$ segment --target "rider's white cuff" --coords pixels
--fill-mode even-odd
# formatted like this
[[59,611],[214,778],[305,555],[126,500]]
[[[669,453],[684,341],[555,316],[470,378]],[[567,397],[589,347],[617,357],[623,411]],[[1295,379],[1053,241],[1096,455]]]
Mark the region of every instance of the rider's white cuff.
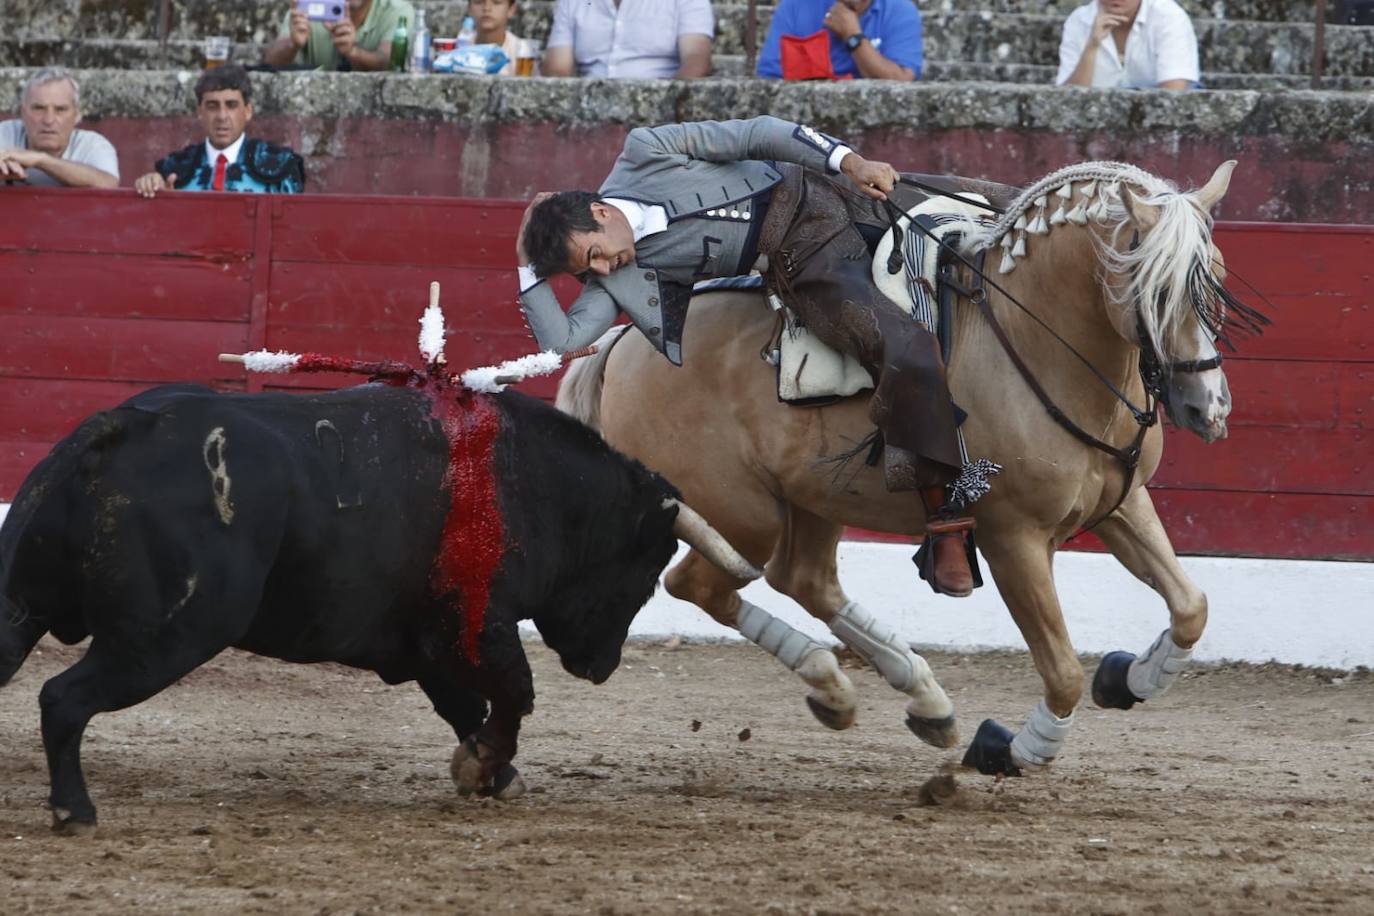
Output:
[[522,294],[540,283],[540,279],[531,265],[518,266],[517,271],[519,282],[519,289]]
[[846,146],[838,145],[831,153],[828,159],[827,165],[830,172],[839,173],[842,160],[854,150]]

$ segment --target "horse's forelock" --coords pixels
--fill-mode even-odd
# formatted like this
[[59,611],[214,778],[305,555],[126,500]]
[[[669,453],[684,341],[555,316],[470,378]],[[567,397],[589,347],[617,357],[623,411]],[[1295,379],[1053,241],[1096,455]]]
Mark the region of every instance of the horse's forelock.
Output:
[[1129,278],[1126,283],[1110,287],[1115,303],[1125,310],[1137,305],[1142,326],[1156,353],[1166,362],[1172,359],[1166,339],[1193,314],[1215,334],[1218,329],[1211,316],[1215,314],[1215,300],[1198,285],[1199,268],[1209,271],[1213,255],[1207,215],[1194,205],[1191,195],[1171,190],[1141,198],[1143,203],[1157,210],[1156,224],[1140,235],[1134,248],[1122,237],[1137,231],[1121,202],[1109,206],[1110,240],[1100,244],[1103,264],[1111,271]]

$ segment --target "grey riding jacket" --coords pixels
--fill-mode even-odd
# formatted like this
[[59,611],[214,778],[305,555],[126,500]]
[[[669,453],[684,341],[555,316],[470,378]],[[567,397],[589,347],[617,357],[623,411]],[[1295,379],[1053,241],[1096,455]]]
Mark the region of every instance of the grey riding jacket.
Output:
[[520,302],[527,323],[541,348],[564,352],[591,344],[612,325],[622,310],[646,337],[675,364],[681,365],[681,334],[693,282],[747,273],[752,265],[740,263],[752,251],[759,227],[755,214],[761,198],[782,178],[774,164],[781,160],[823,173],[840,142],[813,129],[768,116],[747,120],[683,123],[631,130],[622,152],[598,193],[604,198],[618,198],[664,207],[668,217],[668,229],[645,237],[635,244],[636,260],[604,277],[590,276],[583,290],[565,313],[548,282],[541,282],[520,294]]

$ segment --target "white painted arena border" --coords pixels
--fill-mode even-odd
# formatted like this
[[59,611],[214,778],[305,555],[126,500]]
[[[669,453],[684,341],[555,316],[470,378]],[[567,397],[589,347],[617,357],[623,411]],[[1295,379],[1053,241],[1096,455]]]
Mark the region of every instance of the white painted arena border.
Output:
[[[1193,657],[1199,661],[1280,662],[1347,669],[1374,665],[1374,564],[1291,560],[1185,557],[1182,565],[1209,597],[1209,623]],[[917,576],[911,561],[912,546],[848,541],[840,546],[840,570],[847,593],[917,646],[971,652],[995,649],[1024,650],[1025,644],[991,583],[964,600],[936,596]],[[1139,654],[1167,624],[1166,608],[1155,593],[1133,578],[1110,555],[1066,552],[1056,556],[1056,579],[1071,637],[1078,652],[1097,654],[1121,648]],[[695,606],[674,599],[660,588],[631,627],[633,637],[738,640],[738,633],[715,623]],[[827,645],[836,644],[826,628],[760,581],[742,592],[750,600]],[[0,522],[9,508],[0,502]]]
[[[1193,656],[1198,661],[1278,662],[1349,669],[1362,665],[1374,667],[1374,564],[1292,560],[1186,557],[1180,562],[1209,598],[1209,625]],[[848,594],[915,645],[948,650],[1026,649],[992,582],[965,599],[936,596],[917,575],[908,545],[845,541],[840,546],[840,579]],[[1118,649],[1141,653],[1168,623],[1164,602],[1109,555],[1062,551],[1055,560],[1056,580],[1071,639],[1078,652],[1096,654]],[[630,635],[695,639],[739,638],[734,631],[719,625],[694,606],[672,598],[660,589],[635,621]],[[827,645],[836,644],[827,629],[760,581],[745,588],[743,596]]]

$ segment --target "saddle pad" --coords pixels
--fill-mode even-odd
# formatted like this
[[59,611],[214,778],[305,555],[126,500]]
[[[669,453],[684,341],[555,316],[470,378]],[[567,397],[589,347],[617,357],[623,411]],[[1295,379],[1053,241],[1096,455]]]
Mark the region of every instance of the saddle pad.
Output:
[[[910,229],[912,220],[917,218],[939,238],[953,230],[967,225],[969,220],[981,220],[988,215],[985,209],[947,197],[939,196],[927,199],[912,209],[898,221],[903,230],[905,272],[889,274],[886,265],[894,243],[891,231],[883,235],[874,254],[872,271],[875,284],[890,299],[908,310],[914,319],[921,322],[932,332],[938,333],[938,312],[935,299],[938,280],[938,261],[941,246],[920,230]],[[963,193],[962,197],[986,203],[986,198],[976,193]]]
[[804,327],[796,324],[788,317],[779,336],[778,373],[778,398],[786,402],[805,402],[820,398],[846,397],[875,386],[870,375],[854,356],[834,349],[817,339]]

